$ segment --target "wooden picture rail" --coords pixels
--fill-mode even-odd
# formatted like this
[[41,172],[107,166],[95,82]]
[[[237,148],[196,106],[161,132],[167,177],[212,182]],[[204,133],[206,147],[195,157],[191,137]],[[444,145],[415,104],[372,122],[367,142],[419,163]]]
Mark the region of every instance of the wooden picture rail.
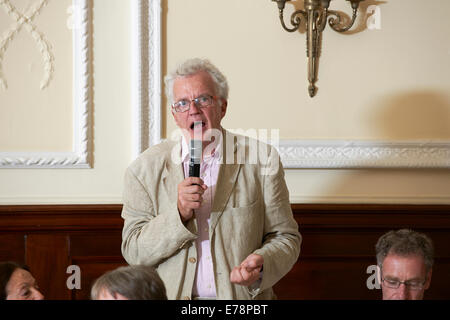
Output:
[[[279,299],[380,299],[382,290],[368,290],[366,283],[371,274],[366,272],[368,267],[376,264],[374,247],[379,236],[392,229],[409,228],[426,233],[434,240],[436,254],[431,286],[425,295],[425,299],[450,299],[450,205],[373,205],[293,204],[292,208],[303,238],[302,251],[299,260],[290,272],[275,286],[275,291]],[[121,234],[123,222],[120,216],[122,205],[39,205],[37,206],[0,206],[0,261],[11,260],[27,264],[38,281],[42,291],[47,299],[88,299],[92,282],[104,272],[126,264],[121,254]],[[81,289],[68,290],[66,283],[71,274],[67,269],[72,264],[81,268]]]

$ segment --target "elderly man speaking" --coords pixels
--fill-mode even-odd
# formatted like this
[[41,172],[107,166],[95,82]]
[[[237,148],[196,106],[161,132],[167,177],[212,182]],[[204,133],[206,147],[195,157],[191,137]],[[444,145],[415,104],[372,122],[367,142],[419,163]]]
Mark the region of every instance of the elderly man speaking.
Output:
[[[226,114],[228,103],[228,84],[223,74],[207,60],[191,59],[181,64],[174,72],[166,77],[166,91],[174,119],[182,134],[178,141],[166,141],[147,150],[134,161],[126,171],[122,215],[124,222],[122,245],[122,254],[129,264],[148,264],[155,267],[166,286],[168,299],[276,299],[272,288],[292,267],[300,254],[301,236],[291,210],[288,191],[277,151],[273,147],[243,136],[232,134],[221,127],[221,122]],[[192,155],[190,151],[191,141],[200,141],[200,147],[202,151],[199,176],[190,176],[189,171]]]

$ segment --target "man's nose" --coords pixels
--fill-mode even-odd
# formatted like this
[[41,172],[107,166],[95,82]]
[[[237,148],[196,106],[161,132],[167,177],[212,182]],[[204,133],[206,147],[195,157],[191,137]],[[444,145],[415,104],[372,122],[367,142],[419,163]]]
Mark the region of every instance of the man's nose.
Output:
[[189,115],[190,114],[196,114],[200,113],[200,108],[199,108],[194,100],[190,101]]
[[408,290],[405,284],[403,283],[401,283],[398,289],[398,295],[401,300],[407,300],[408,296]]

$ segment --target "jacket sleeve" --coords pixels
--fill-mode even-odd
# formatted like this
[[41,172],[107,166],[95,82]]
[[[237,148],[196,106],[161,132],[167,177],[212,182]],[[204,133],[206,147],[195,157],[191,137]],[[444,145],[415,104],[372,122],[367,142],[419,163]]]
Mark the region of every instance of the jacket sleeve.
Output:
[[259,288],[253,290],[249,288],[250,294],[254,297],[266,289],[271,287],[289,272],[299,257],[302,238],[298,230],[298,225],[293,216],[289,200],[289,194],[284,177],[284,172],[279,155],[275,149],[271,147],[266,168],[262,168],[264,195],[265,214],[264,235],[262,247],[253,253],[263,255],[264,260],[263,269],[263,277]]
[[166,208],[173,208],[164,212],[160,212],[160,208],[156,208],[151,195],[157,194],[158,190],[149,190],[142,181],[136,176],[130,167],[126,172],[124,182],[123,204],[122,217],[124,220],[124,225],[122,235],[122,253],[125,259],[130,265],[141,264],[147,264],[155,267],[165,259],[170,257],[183,248],[186,243],[198,237],[185,227],[180,218],[176,204],[173,206],[163,206]]

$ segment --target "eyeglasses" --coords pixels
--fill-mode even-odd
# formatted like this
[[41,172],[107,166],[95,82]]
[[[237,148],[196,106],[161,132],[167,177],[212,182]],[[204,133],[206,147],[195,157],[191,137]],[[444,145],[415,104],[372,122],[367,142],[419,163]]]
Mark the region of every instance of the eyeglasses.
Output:
[[422,281],[417,280],[413,280],[401,281],[383,278],[382,281],[385,286],[389,288],[395,289],[399,288],[401,284],[404,284],[407,289],[412,290],[419,290],[423,289],[426,280]]
[[197,108],[203,108],[208,107],[213,104],[214,99],[218,98],[217,97],[209,95],[202,95],[192,100],[186,99],[182,99],[172,104],[172,109],[176,112],[185,112],[190,109],[191,101],[192,103],[193,101]]

